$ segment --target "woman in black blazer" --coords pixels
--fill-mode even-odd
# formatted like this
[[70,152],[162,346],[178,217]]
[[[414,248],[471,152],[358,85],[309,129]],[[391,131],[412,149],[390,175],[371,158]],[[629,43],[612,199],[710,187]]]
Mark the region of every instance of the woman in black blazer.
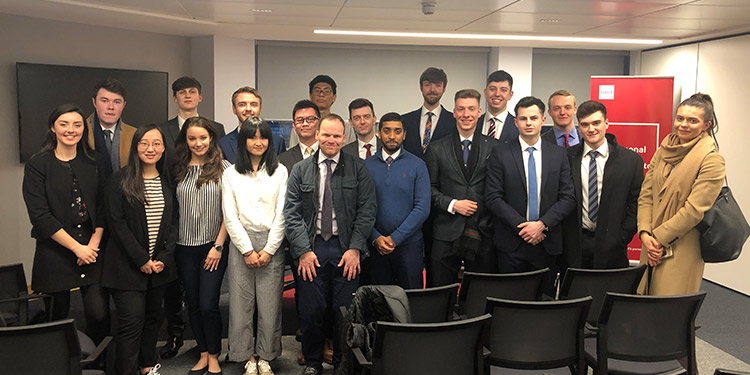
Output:
[[109,315],[108,296],[105,289],[100,286],[101,262],[97,262],[104,227],[103,200],[99,199],[104,185],[104,172],[94,153],[86,144],[87,130],[81,110],[72,104],[58,106],[51,114],[48,123],[49,130],[40,151],[31,157],[25,165],[22,190],[32,226],[31,236],[37,239],[32,271],[32,290],[52,295],[51,319],[56,320],[67,318],[70,304],[70,289],[80,287],[86,319],[86,332],[97,344],[106,336],[109,326]]
[[163,314],[162,301],[166,284],[176,279],[176,268],[174,262],[174,251],[177,233],[177,213],[172,189],[164,166],[166,162],[165,147],[162,134],[155,125],[146,125],[138,128],[133,137],[127,165],[114,174],[106,189],[110,234],[104,261],[102,285],[110,289],[117,310],[118,330],[115,336],[116,343],[115,364],[117,374],[130,375],[138,368],[142,374],[156,375],[160,366],[156,362],[156,341]]

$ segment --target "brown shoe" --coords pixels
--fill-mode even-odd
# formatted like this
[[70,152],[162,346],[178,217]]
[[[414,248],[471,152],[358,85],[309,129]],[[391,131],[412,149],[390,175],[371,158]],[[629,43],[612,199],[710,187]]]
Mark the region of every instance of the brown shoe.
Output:
[[333,360],[333,341],[331,340],[326,339],[322,354],[324,362],[329,363],[327,364],[332,364]]
[[301,350],[297,353],[297,363],[302,366],[304,366],[306,363],[304,355]]

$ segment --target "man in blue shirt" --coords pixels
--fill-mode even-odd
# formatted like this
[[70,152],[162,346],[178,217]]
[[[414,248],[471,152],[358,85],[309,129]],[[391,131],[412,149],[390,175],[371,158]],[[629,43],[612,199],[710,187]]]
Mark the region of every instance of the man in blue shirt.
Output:
[[375,186],[378,205],[377,217],[369,240],[375,251],[371,251],[371,280],[373,284],[394,284],[406,289],[423,288],[423,244],[422,226],[429,214],[431,194],[429,175],[426,165],[421,159],[402,148],[405,133],[401,116],[393,111],[382,116],[378,133],[383,147],[365,161],[369,171],[374,180],[379,182]]
[[580,134],[575,126],[574,121],[577,109],[575,96],[567,90],[557,90],[549,96],[548,103],[548,113],[553,122],[553,127],[542,134],[541,138],[551,143],[554,143],[561,147],[566,148],[579,144],[581,140]]

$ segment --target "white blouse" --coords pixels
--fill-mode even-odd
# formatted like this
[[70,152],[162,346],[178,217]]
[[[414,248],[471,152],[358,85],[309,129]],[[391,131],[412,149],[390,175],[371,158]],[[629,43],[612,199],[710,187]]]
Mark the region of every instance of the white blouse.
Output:
[[[251,173],[240,174],[233,165],[225,170],[222,179],[223,209],[225,225],[232,242],[242,254],[252,251],[264,250],[272,256],[280,246],[284,237],[284,221],[283,210],[287,186],[288,172],[283,165],[279,164],[273,175],[269,176],[265,168],[261,168],[255,176]],[[248,232],[257,232],[269,231],[267,242],[263,249],[253,249]]]

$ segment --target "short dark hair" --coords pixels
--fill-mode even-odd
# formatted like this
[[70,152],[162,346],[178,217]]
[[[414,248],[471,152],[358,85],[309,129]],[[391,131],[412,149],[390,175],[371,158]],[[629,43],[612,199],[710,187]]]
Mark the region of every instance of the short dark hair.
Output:
[[126,91],[124,87],[121,82],[113,78],[109,77],[97,82],[93,89],[92,98],[95,100],[100,89],[104,89],[111,92],[119,95],[123,97],[123,100],[127,101],[126,95]]
[[425,81],[432,83],[443,83],[444,86],[447,86],[447,77],[446,73],[442,69],[434,67],[429,67],[420,75],[419,82],[420,86]]
[[593,114],[597,112],[601,112],[604,118],[607,119],[607,110],[603,103],[595,100],[589,100],[580,104],[577,111],[576,116],[579,121],[584,118]]
[[334,96],[337,92],[337,87],[336,83],[330,76],[326,75],[317,75],[316,77],[312,79],[309,83],[309,93],[312,94],[315,84],[320,83],[326,83],[330,85]]
[[359,98],[355,99],[350,103],[348,107],[349,112],[349,116],[351,119],[351,113],[353,110],[365,107],[369,107],[370,108],[373,115],[375,114],[374,110],[373,105],[368,99],[362,98]]
[[316,104],[308,99],[304,99],[297,102],[293,108],[292,113],[292,120],[293,120],[296,114],[296,112],[302,109],[310,108],[314,109],[315,112],[317,117],[320,117],[320,111]]
[[333,120],[337,121],[341,123],[344,130],[344,132],[346,127],[344,119],[339,115],[334,113],[329,113],[321,118],[319,128],[324,120]]
[[457,91],[454,96],[454,102],[459,99],[466,98],[473,98],[477,100],[478,102],[481,101],[481,95],[477,90],[473,89],[463,89],[458,91]]
[[199,94],[201,93],[202,87],[199,81],[192,77],[186,76],[182,76],[175,80],[172,85],[173,96],[176,96],[177,92],[181,90],[194,87],[198,90]]
[[505,82],[507,81],[511,89],[512,89],[513,85],[513,79],[511,75],[505,71],[503,70],[497,70],[488,76],[486,84],[488,85],[492,82]]
[[532,96],[528,96],[519,100],[514,109],[517,117],[519,108],[528,108],[535,105],[540,109],[540,113],[544,114],[546,107],[544,103],[541,99]]
[[232,95],[231,100],[232,106],[234,106],[236,97],[237,96],[241,93],[249,93],[257,97],[259,101],[259,104],[263,105],[262,104],[262,98],[258,90],[254,88],[247,86],[243,86],[236,90]]
[[380,118],[380,123],[381,125],[386,122],[400,122],[403,128],[403,123],[402,116],[399,114],[395,112],[389,112],[385,114]]

